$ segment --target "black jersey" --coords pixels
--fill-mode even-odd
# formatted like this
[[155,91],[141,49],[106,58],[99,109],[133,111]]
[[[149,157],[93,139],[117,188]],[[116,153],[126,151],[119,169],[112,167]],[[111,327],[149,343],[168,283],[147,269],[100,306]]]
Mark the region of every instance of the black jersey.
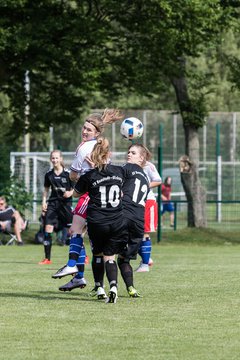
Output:
[[69,175],[69,170],[65,169],[63,169],[63,170],[59,175],[55,174],[54,169],[49,170],[45,175],[44,183],[44,187],[51,188],[51,193],[48,201],[61,200],[67,202],[71,202],[72,198],[73,197],[65,198],[64,199],[63,195],[65,191],[69,191],[73,189],[73,182],[70,180]]
[[88,192],[90,199],[88,204],[87,213],[87,219],[89,222],[110,224],[116,219],[120,217],[118,216],[123,216],[122,211],[122,205],[121,192],[124,179],[124,172],[122,167],[108,164],[105,169],[99,171],[98,169],[94,169],[81,176],[76,185],[75,186],[75,191],[79,193],[83,193]]
[[145,202],[149,191],[149,182],[147,177],[143,170],[139,165],[135,164],[128,163],[123,166],[124,172],[125,180],[122,191],[123,191],[123,201],[124,217],[128,219],[132,219],[134,221],[138,223],[143,223],[144,221]]

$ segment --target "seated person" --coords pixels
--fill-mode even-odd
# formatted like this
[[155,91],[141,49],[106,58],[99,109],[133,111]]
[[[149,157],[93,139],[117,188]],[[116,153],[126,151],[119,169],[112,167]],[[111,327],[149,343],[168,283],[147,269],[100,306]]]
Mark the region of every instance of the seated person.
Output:
[[16,237],[18,246],[19,245],[23,245],[23,242],[21,236],[21,231],[25,230],[27,223],[28,222],[24,221],[19,212],[11,206],[8,205],[4,196],[0,196],[0,230],[4,232],[12,232],[12,229]]

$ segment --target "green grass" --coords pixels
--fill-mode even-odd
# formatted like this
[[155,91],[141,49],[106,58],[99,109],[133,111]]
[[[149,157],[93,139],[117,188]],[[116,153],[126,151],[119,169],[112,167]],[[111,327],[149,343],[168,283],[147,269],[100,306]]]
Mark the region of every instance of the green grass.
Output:
[[240,245],[239,226],[238,227],[238,231],[228,231],[216,230],[209,228],[201,228],[203,229],[195,228],[188,228],[178,229],[175,231],[172,229],[165,230],[162,232],[161,245],[176,243],[180,244],[203,245],[212,246],[221,245]]
[[[130,299],[120,278],[119,297],[117,304],[104,304],[87,296],[93,285],[90,265],[86,266],[87,288],[66,293],[58,292],[58,286],[66,282],[67,278],[54,281],[51,276],[67,259],[68,247],[53,246],[53,266],[41,266],[37,264],[43,254],[42,245],[26,245],[25,247],[7,246],[0,246],[0,272],[1,276],[0,289],[1,302],[0,309],[0,334],[1,344],[0,359],[8,360],[23,359],[70,360],[74,359],[103,360],[136,360],[230,360],[239,359],[240,349],[239,327],[240,319],[239,305],[240,283],[239,279],[240,267],[240,246],[216,245],[177,243],[164,239],[162,243],[153,245],[154,265],[149,273],[135,274],[135,285],[141,292],[144,298]],[[134,268],[139,263],[133,262]]]

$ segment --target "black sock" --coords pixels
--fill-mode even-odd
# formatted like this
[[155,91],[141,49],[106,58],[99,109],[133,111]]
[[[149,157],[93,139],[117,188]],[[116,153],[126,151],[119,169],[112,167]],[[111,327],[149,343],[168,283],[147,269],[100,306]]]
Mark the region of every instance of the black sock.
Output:
[[103,287],[103,281],[105,268],[104,265],[103,256],[97,256],[93,255],[92,260],[92,270],[95,283],[95,285]]
[[109,282],[110,288],[113,286],[117,286],[117,280],[118,270],[116,262],[113,260],[109,260],[105,263],[106,275],[107,277]]
[[127,287],[133,286],[133,270],[129,262],[129,260],[121,259],[123,258],[118,258],[118,266],[120,270],[121,274],[127,289],[129,288]]
[[45,233],[45,236],[43,244],[44,244],[45,258],[49,260],[51,259],[51,254],[52,242],[52,238],[51,233]]

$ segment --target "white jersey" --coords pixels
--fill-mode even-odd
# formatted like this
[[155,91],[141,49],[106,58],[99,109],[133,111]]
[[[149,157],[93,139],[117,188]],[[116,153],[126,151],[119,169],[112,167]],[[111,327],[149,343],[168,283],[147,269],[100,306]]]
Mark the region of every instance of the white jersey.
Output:
[[86,161],[86,157],[90,155],[93,149],[93,148],[97,141],[98,140],[94,139],[84,142],[82,142],[78,147],[75,154],[75,157],[71,165],[70,169],[75,172],[77,172],[80,176],[92,169],[92,168],[88,161]]
[[[148,178],[149,182],[149,183],[154,182],[162,182],[162,181],[161,177],[156,168],[154,164],[150,162],[146,162],[146,164],[143,168],[144,171]],[[155,196],[153,191],[151,188],[148,194],[147,200],[155,200]]]

